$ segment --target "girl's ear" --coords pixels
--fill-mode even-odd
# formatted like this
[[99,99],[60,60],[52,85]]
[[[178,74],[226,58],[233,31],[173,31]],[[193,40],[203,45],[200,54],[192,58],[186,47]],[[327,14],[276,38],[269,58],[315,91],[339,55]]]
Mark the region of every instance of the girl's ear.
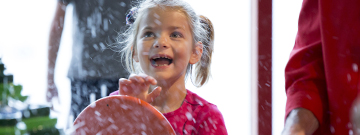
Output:
[[196,43],[195,46],[195,47],[191,55],[189,63],[192,64],[194,64],[198,62],[201,58],[203,51],[203,46],[202,41],[201,43],[200,41]]
[[138,57],[137,52],[133,47],[132,45],[131,49],[133,52],[133,56],[132,54],[133,59],[137,62],[139,62],[139,58]]

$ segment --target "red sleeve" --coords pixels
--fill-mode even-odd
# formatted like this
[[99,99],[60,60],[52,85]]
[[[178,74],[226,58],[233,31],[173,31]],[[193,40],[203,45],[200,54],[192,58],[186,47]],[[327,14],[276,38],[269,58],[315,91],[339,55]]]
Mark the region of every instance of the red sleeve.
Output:
[[198,120],[196,121],[199,125],[195,127],[198,132],[199,135],[226,135],[228,134],[226,129],[223,117],[221,113],[215,105],[211,104],[209,105],[205,105],[204,108],[201,109],[200,113],[202,113],[198,116]]
[[325,78],[323,57],[320,30],[320,16],[318,10],[318,1],[314,0],[304,0],[300,14],[299,19],[298,31],[294,47],[291,53],[290,58],[285,69],[286,93],[287,97],[286,108],[286,114],[285,119],[291,111],[296,108],[304,108],[310,110],[315,116],[322,125],[324,113],[326,109],[327,104],[326,91],[326,83]]

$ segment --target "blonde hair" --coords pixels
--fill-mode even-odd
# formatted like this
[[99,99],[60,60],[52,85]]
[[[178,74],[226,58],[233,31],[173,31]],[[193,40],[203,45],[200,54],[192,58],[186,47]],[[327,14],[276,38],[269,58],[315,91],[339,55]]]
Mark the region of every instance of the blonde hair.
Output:
[[[133,54],[136,49],[136,37],[138,33],[140,19],[142,15],[152,8],[158,7],[163,8],[178,9],[182,11],[188,17],[190,28],[192,31],[193,39],[194,43],[200,41],[203,43],[203,51],[202,56],[200,60],[196,65],[195,70],[195,77],[196,77],[194,85],[200,87],[208,81],[210,74],[210,67],[213,48],[214,30],[212,24],[210,20],[203,16],[198,16],[188,3],[181,0],[145,0],[137,2],[139,3],[131,9],[132,15],[133,22],[129,25],[125,32],[121,34],[118,41],[125,47],[121,50],[127,71],[131,73],[139,73],[143,72],[140,67],[138,63],[134,62],[133,58]],[[192,64],[189,64],[187,68],[186,75],[187,76],[192,74]]]

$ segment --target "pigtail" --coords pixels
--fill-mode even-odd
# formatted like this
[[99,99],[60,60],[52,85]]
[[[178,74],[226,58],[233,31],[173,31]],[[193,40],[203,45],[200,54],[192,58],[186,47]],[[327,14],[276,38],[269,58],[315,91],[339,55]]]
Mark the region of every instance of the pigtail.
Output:
[[134,51],[136,48],[136,46],[134,46],[136,43],[137,27],[135,27],[139,24],[133,24],[136,23],[136,18],[138,13],[138,9],[137,6],[132,7],[126,16],[126,20],[127,28],[118,38],[118,42],[122,45],[124,46],[121,50],[122,57],[121,57],[124,62],[125,62],[126,70],[130,73],[137,73],[135,64],[133,58]]
[[207,17],[200,15],[199,17],[202,28],[206,31],[206,35],[202,42],[203,44],[203,53],[200,60],[196,65],[195,70],[195,78],[196,76],[195,82],[195,86],[199,87],[206,83],[211,75],[210,72],[210,68],[212,55],[214,44],[214,29],[212,23]]

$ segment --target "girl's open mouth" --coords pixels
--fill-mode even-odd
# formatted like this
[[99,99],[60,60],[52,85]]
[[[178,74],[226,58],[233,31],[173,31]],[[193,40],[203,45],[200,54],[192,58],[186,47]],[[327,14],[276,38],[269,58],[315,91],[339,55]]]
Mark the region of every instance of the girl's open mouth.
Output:
[[156,67],[166,66],[170,66],[168,65],[172,64],[172,60],[173,62],[172,58],[169,57],[165,55],[159,55],[152,57],[150,60],[152,65]]

